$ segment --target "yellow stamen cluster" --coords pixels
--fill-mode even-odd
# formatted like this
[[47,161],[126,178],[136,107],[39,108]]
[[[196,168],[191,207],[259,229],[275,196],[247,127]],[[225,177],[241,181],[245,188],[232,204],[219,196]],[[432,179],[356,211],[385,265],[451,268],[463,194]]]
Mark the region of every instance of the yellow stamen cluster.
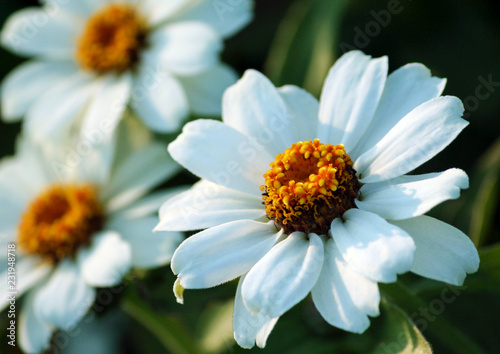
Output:
[[147,32],[147,27],[144,20],[131,5],[111,3],[90,17],[78,42],[76,56],[77,60],[84,69],[99,73],[114,72],[122,72],[133,68],[138,61],[140,52],[145,45]]
[[68,256],[74,256],[80,247],[88,243],[93,233],[101,229],[104,215],[101,205],[97,198],[97,194],[95,188],[87,184],[82,185],[55,185],[42,192],[29,206],[22,217],[18,230],[18,244],[25,253],[40,255],[53,261],[57,261]]
[[260,190],[265,191],[263,198],[267,216],[285,229],[287,233],[301,231],[309,233],[326,234],[334,218],[341,216],[347,210],[355,206],[354,202],[360,187],[353,168],[353,164],[343,145],[321,144],[318,138],[313,141],[299,142],[293,145],[282,154],[277,155],[276,160],[270,164],[271,169],[264,175],[265,183]]

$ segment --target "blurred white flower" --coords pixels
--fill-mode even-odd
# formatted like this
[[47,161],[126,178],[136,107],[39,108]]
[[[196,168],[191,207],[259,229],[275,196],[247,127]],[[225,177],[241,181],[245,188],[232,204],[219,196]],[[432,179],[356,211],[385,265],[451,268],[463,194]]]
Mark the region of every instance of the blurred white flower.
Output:
[[233,70],[219,61],[219,55],[223,47],[223,39],[234,34],[249,22],[252,16],[252,0],[243,0],[222,15],[210,0],[180,0],[176,1],[148,0],[96,1],[92,0],[70,1],[47,0],[42,8],[26,8],[12,15],[7,21],[1,33],[2,44],[17,54],[35,58],[16,68],[5,80],[2,90],[3,117],[9,121],[16,121],[25,115],[27,132],[39,140],[63,136],[65,131],[76,122],[80,124],[83,137],[100,127],[105,116],[107,129],[113,132],[128,104],[150,129],[159,132],[176,131],[190,112],[217,117],[220,113],[220,102],[223,91],[237,80]]
[[459,169],[421,175],[406,175],[446,147],[468,123],[462,119],[463,105],[457,97],[440,97],[446,81],[432,76],[422,64],[407,64],[388,76],[387,57],[372,59],[357,50],[343,55],[332,68],[324,86],[320,102],[300,88],[289,86],[276,89],[268,79],[256,71],[247,71],[241,80],[225,92],[223,99],[223,121],[199,120],[186,125],[182,133],[169,147],[172,158],[203,179],[189,190],[167,201],[160,210],[160,222],[156,230],[205,230],[185,240],[175,252],[171,265],[178,278],[173,290],[181,303],[184,289],[208,288],[241,276],[236,297],[233,326],[235,339],[242,347],[263,346],[277,319],[310,293],[318,310],[328,323],[348,331],[362,333],[370,324],[368,316],[378,316],[380,295],[377,284],[395,282],[398,274],[410,271],[423,276],[457,285],[462,284],[467,274],[477,270],[479,261],[477,251],[468,237],[456,228],[423,214],[441,202],[459,197],[460,189],[469,187],[467,175]]
[[[27,352],[40,352],[48,346],[51,335],[55,329],[68,330],[82,318],[93,304],[97,287],[110,287],[120,284],[122,278],[132,267],[149,268],[167,264],[184,236],[179,232],[153,234],[152,230],[158,222],[156,212],[164,199],[178,192],[178,188],[147,194],[150,190],[179,171],[179,166],[170,158],[165,145],[152,143],[132,149],[121,146],[127,135],[119,134],[115,154],[113,150],[116,145],[99,145],[85,150],[77,149],[72,157],[65,156],[70,146],[59,146],[58,150],[50,151],[27,140],[19,140],[17,155],[0,162],[0,233],[6,234],[7,242],[16,244],[17,297],[28,292],[19,315],[18,332],[21,348]],[[1,284],[0,310],[9,304],[7,282]],[[7,252],[1,252],[2,276],[7,280]]]

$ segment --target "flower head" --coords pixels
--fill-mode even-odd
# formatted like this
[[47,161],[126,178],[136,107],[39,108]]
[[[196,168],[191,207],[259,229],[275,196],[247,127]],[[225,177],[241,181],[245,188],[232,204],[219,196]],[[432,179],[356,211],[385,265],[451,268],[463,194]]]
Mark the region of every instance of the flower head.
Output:
[[168,148],[173,158],[202,179],[190,190],[166,202],[160,210],[160,222],[156,230],[204,230],[185,240],[174,253],[171,266],[178,278],[173,290],[181,302],[183,289],[207,288],[240,277],[235,303],[233,327],[236,340],[242,347],[263,346],[277,319],[310,293],[316,307],[327,322],[348,331],[361,333],[369,326],[369,316],[377,316],[380,297],[377,283],[395,282],[398,274],[410,271],[420,275],[454,284],[462,284],[466,275],[477,270],[479,261],[476,249],[468,237],[454,227],[423,214],[443,201],[458,198],[461,188],[468,188],[468,178],[463,171],[456,169],[421,175],[407,174],[443,150],[468,123],[462,119],[463,105],[457,97],[441,96],[445,80],[430,76],[429,70],[421,64],[406,65],[387,76],[387,57],[373,59],[356,50],[343,55],[332,68],[325,82],[320,101],[295,86],[275,88],[267,78],[255,71],[247,71],[241,80],[225,92],[223,99],[223,122],[200,120],[187,124],[182,133]]
[[[165,198],[174,194],[176,190],[164,190],[148,195],[149,190],[179,171],[179,166],[169,157],[165,146],[153,142],[123,149],[123,141],[130,142],[130,135],[125,128],[120,128],[116,144],[103,142],[83,150],[73,145],[63,145],[54,150],[35,144],[28,139],[20,139],[16,156],[0,162],[0,231],[6,238],[6,242],[15,244],[16,252],[17,291],[19,296],[27,291],[26,299],[20,312],[19,337],[21,348],[27,352],[41,352],[49,346],[51,335],[56,329],[67,330],[75,326],[93,304],[97,288],[118,286],[132,267],[149,268],[167,264],[183,237],[179,231],[154,235],[151,231],[158,221],[154,213]],[[0,308],[5,308],[9,301],[5,295],[0,302]],[[3,269],[3,276],[7,278],[7,269]],[[66,155],[67,151],[75,152],[73,156]],[[121,147],[120,151],[115,151],[117,145]],[[139,133],[135,126],[134,134]]]
[[19,54],[34,58],[16,69],[5,79],[2,89],[2,116],[9,121],[16,121],[26,115],[26,128],[30,136],[42,142],[64,137],[65,133],[76,125],[80,127],[82,136],[86,137],[96,130],[114,131],[125,110],[130,109],[152,130],[165,133],[177,130],[190,112],[211,116],[220,115],[220,101],[223,91],[237,80],[233,70],[220,62],[219,55],[223,47],[223,39],[235,33],[248,23],[252,16],[252,0],[243,0],[222,20],[210,1],[187,0],[175,1],[152,0],[96,1],[82,0],[75,4],[71,1],[48,4],[40,8],[27,8],[16,13],[8,19],[1,33],[1,43],[7,48]]

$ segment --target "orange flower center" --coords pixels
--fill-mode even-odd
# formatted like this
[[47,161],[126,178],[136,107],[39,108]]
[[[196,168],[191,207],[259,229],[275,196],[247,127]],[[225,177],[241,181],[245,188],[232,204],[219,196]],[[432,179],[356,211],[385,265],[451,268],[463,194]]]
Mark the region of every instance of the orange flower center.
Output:
[[308,233],[327,234],[332,221],[336,218],[342,216],[345,211],[355,207],[354,201],[358,194],[360,187],[352,162],[343,145],[321,144],[318,138],[313,141],[298,142],[277,156],[275,161],[270,164],[271,169],[264,175],[265,183],[260,189],[265,192],[263,196],[267,216],[278,224],[289,234],[295,231],[300,231]]
[[21,219],[18,229],[18,245],[25,253],[38,255],[48,258],[54,262],[68,256],[74,256],[79,248],[88,243],[93,233],[101,229],[103,223],[104,215],[101,205],[98,200],[95,188],[87,184],[82,185],[55,185],[47,189],[31,202]]
[[139,60],[140,52],[145,46],[147,31],[147,27],[143,18],[138,14],[133,6],[124,4],[117,4],[113,3],[108,5],[90,17],[78,42],[76,56],[77,60],[84,69],[99,73],[114,72],[122,72],[126,70],[133,69]]

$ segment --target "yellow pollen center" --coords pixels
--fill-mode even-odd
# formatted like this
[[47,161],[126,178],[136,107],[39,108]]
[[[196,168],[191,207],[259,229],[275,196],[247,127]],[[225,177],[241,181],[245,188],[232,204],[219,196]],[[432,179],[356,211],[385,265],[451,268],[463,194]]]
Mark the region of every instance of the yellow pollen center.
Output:
[[77,60],[84,69],[99,73],[114,72],[122,72],[133,68],[139,60],[140,51],[145,46],[147,31],[146,23],[131,5],[111,3],[102,9],[89,18],[83,32],[78,41],[76,56]]
[[295,231],[300,231],[308,233],[327,234],[332,221],[337,217],[341,217],[345,211],[355,207],[354,201],[360,188],[352,162],[343,145],[321,144],[318,138],[313,141],[297,142],[276,157],[275,161],[270,164],[271,169],[264,175],[265,183],[260,189],[265,192],[263,196],[267,216],[278,224],[289,234]]
[[53,261],[57,261],[68,256],[74,256],[79,248],[88,243],[93,233],[101,229],[104,215],[101,205],[98,200],[95,188],[88,184],[81,185],[54,185],[41,193],[28,207],[21,219],[18,229],[18,245],[25,253],[40,255]]

